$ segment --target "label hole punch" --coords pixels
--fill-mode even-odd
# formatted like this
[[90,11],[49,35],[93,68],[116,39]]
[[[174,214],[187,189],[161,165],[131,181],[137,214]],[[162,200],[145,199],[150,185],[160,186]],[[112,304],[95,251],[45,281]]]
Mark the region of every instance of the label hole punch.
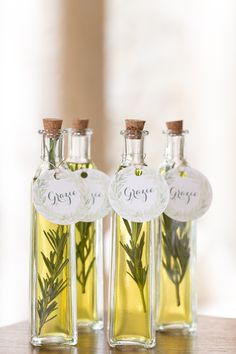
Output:
[[87,178],[88,177],[88,173],[83,171],[80,175],[82,178]]
[[142,169],[136,168],[135,171],[135,175],[137,176],[141,176],[143,174]]
[[187,177],[187,172],[183,170],[180,170],[179,172],[179,176],[183,178]]
[[56,170],[55,171],[54,175],[53,175],[56,180],[60,180],[60,170],[58,169]]

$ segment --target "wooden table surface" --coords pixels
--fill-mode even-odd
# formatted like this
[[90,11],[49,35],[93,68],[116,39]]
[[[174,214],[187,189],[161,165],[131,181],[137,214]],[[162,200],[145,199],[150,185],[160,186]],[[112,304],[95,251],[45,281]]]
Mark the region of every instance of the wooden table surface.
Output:
[[[215,354],[224,353],[236,354],[236,319],[228,319],[200,316],[198,322],[198,330],[196,335],[182,336],[178,336],[163,334],[157,334],[157,347],[151,350],[139,350],[138,353],[163,354],[179,354],[202,353],[206,354],[211,353]],[[109,348],[106,342],[106,335],[104,331],[90,332],[79,333],[79,345],[76,347],[58,348],[35,348],[30,345],[28,341],[28,324],[24,322],[9,326],[0,328],[0,354],[77,354],[110,354],[121,353],[121,351]],[[124,354],[137,353],[128,349],[124,351]]]

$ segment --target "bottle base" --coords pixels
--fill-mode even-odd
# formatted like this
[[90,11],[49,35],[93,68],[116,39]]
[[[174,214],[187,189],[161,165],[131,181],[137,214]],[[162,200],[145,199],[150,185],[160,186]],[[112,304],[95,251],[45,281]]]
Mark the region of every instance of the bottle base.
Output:
[[78,341],[77,336],[72,338],[73,337],[68,337],[61,335],[50,335],[42,337],[32,336],[31,339],[31,344],[34,346],[48,346],[67,345],[72,346],[77,344]]
[[168,323],[164,324],[158,324],[156,328],[157,331],[160,332],[164,332],[173,334],[178,335],[187,335],[196,332],[197,327],[195,323],[194,324],[180,323]]
[[110,347],[124,350],[126,346],[127,348],[128,346],[128,350],[135,349],[133,350],[138,350],[143,348],[147,349],[154,348],[156,344],[156,340],[154,339],[149,341],[145,341],[145,339],[143,342],[134,338],[135,339],[130,338],[129,340],[125,339],[114,340],[110,339],[108,341],[108,345],[109,343]]
[[103,321],[95,321],[97,322],[89,321],[78,321],[77,324],[78,331],[84,332],[92,330],[100,330],[104,328],[104,324]]

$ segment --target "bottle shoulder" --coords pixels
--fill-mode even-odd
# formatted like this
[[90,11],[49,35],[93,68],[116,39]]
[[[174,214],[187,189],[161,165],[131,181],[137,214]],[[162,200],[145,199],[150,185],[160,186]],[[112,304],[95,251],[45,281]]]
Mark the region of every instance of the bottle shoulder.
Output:
[[95,169],[96,167],[95,163],[93,161],[81,162],[75,162],[67,161],[67,165],[68,167],[71,171],[75,171],[81,169]]
[[145,163],[133,163],[127,162],[129,163],[123,162],[122,161],[117,170],[117,172],[118,172],[123,169],[131,166],[138,167],[136,168],[143,166],[147,166],[147,164]]
[[188,162],[184,159],[182,160],[178,160],[172,159],[174,160],[167,160],[167,159],[163,161],[159,167],[159,170],[160,174],[164,174],[170,170],[176,168],[183,166],[189,166]]
[[[41,176],[44,172],[52,170],[56,169],[55,168],[55,166],[51,166],[49,162],[47,161],[41,160],[41,161],[35,173],[34,172],[33,181],[34,181]],[[69,167],[67,165],[65,161],[62,161],[57,163],[57,168],[60,168],[60,170],[65,170],[69,171]]]

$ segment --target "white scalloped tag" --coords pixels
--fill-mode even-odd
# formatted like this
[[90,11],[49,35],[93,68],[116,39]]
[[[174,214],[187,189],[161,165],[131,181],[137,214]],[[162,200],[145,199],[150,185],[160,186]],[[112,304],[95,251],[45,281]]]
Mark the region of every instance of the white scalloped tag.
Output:
[[110,204],[108,198],[108,189],[110,180],[108,176],[104,173],[96,169],[91,169],[80,169],[74,172],[81,180],[85,186],[87,191],[86,204],[87,208],[86,213],[80,220],[81,221],[90,222],[95,221],[107,215],[111,210]]
[[48,220],[56,224],[67,225],[74,224],[83,218],[86,213],[86,189],[80,179],[70,171],[59,168],[55,170],[47,170],[33,182],[32,189],[32,197],[35,208],[39,212]]
[[121,169],[112,179],[109,189],[109,199],[112,207],[117,214],[128,220],[136,222],[143,222],[152,220],[161,214],[165,209],[168,203],[169,197],[169,192],[168,187],[163,177],[159,175],[156,171],[146,166],[137,167],[132,166]]
[[212,189],[210,184],[206,177],[198,171],[188,166],[182,166],[168,171],[164,176],[169,187],[170,193],[170,199],[167,207],[164,213],[175,220],[184,222],[199,218],[206,213],[211,204],[212,200]]

